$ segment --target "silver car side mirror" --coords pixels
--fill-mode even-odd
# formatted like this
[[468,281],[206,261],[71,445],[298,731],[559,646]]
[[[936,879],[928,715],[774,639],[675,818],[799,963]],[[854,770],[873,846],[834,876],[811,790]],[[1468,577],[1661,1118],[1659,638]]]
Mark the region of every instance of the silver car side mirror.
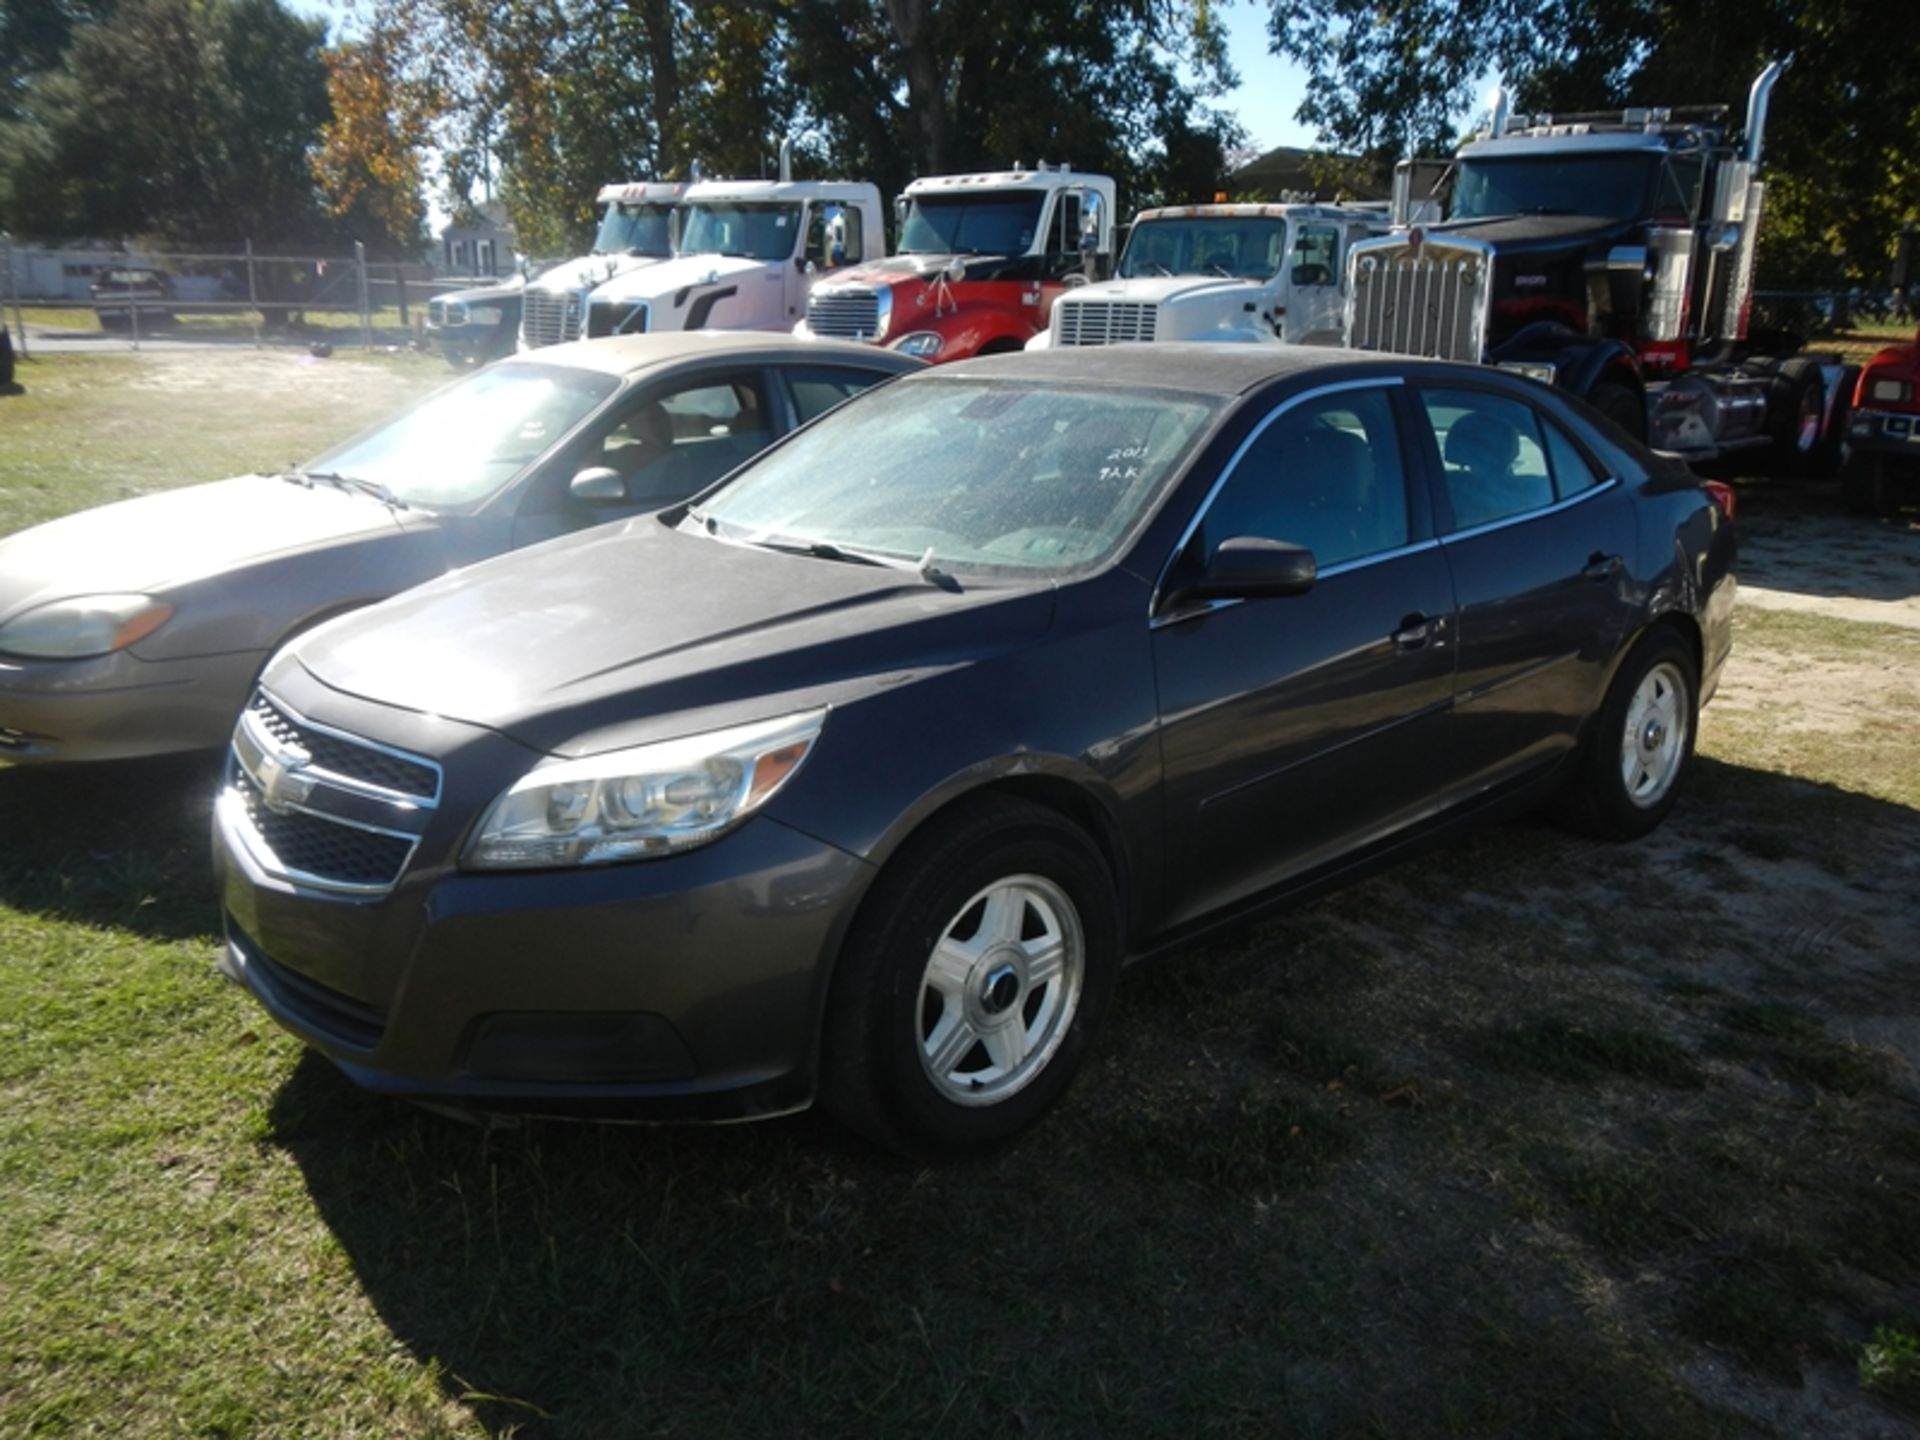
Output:
[[628,497],[625,480],[618,470],[604,466],[595,466],[578,471],[569,482],[569,491],[573,498],[586,504],[603,504],[624,502]]

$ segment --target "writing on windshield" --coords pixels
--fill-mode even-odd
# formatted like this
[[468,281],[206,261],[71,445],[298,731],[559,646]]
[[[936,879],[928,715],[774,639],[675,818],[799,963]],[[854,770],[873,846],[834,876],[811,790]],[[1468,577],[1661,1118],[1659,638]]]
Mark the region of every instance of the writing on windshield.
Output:
[[1518,215],[1575,215],[1627,219],[1644,215],[1657,158],[1652,152],[1462,160],[1456,177],[1449,218],[1456,220]]
[[1279,271],[1285,243],[1285,220],[1280,218],[1195,218],[1152,220],[1134,228],[1118,272],[1124,278],[1160,275],[1213,274],[1265,280]]
[[609,205],[604,215],[593,246],[594,253],[665,257],[671,254],[671,206],[633,204],[614,202]]
[[798,203],[709,201],[694,205],[687,219],[681,245],[682,254],[716,254],[762,260],[782,260],[794,256],[801,208]]
[[1045,191],[1017,191],[913,197],[898,247],[902,253],[967,254],[1021,256],[1030,251],[1039,226]]

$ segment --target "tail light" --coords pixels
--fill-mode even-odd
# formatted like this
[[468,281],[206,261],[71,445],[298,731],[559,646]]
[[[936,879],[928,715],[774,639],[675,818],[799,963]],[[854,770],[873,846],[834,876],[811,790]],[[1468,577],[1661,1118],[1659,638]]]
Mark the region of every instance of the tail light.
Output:
[[1704,480],[1700,484],[1730,522],[1736,517],[1737,497],[1733,487],[1725,482],[1717,480]]

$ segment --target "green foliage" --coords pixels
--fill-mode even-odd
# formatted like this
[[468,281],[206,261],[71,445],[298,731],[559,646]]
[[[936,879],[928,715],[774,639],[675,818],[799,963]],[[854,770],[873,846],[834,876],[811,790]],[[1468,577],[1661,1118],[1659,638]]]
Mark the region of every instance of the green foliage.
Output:
[[1920,1332],[1891,1325],[1877,1327],[1872,1341],[1863,1348],[1858,1365],[1859,1378],[1863,1387],[1879,1392],[1913,1409],[1920,1410]]
[[1344,148],[1434,153],[1452,149],[1457,116],[1478,99],[1472,89],[1489,71],[1503,74],[1521,111],[1567,112],[1634,105],[1726,104],[1739,123],[1751,81],[1769,59],[1788,58],[1791,65],[1774,98],[1766,141],[1771,192],[1761,257],[1763,285],[1884,280],[1898,226],[1920,219],[1920,163],[1911,140],[1920,124],[1920,7],[1847,0],[1811,7],[1792,0],[1276,0],[1271,27],[1274,50],[1300,61],[1312,77],[1300,117]]
[[328,113],[322,25],[297,18],[275,0],[130,0],[105,21],[77,28],[60,67],[37,75],[24,87],[17,118],[0,123],[0,213],[12,229],[45,235],[154,235],[178,243],[234,243],[248,237],[265,244],[313,237],[318,213],[307,158]]

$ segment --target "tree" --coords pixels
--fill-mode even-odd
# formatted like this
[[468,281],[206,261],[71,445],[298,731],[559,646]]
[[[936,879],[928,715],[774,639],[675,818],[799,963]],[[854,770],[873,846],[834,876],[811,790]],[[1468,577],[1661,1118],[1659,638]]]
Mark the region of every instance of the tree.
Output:
[[176,242],[234,245],[246,237],[266,244],[312,239],[319,216],[308,157],[329,114],[321,25],[295,17],[273,0],[126,0],[109,19],[77,28],[60,67],[35,76],[23,92],[18,117],[0,124],[0,210],[14,227],[43,234],[150,235]]
[[1796,0],[1275,0],[1271,25],[1273,49],[1303,63],[1311,79],[1300,117],[1341,147],[1405,154],[1451,149],[1457,116],[1472,102],[1471,85],[1490,70],[1504,74],[1521,110],[1566,112],[1638,104],[1726,103],[1738,123],[1752,78],[1774,57],[1792,62],[1772,107],[1767,139],[1771,192],[1761,255],[1767,284],[1882,279],[1898,224],[1920,218],[1920,168],[1912,145],[1920,124],[1920,7],[1840,0],[1813,7]]
[[28,81],[34,74],[57,67],[77,26],[102,19],[112,11],[114,0],[9,0],[0,7],[0,119],[12,118]]
[[426,214],[420,153],[429,140],[431,94],[406,83],[394,62],[392,36],[377,32],[363,39],[325,52],[330,118],[323,127],[311,166],[327,213],[377,254],[416,255],[423,241]]

